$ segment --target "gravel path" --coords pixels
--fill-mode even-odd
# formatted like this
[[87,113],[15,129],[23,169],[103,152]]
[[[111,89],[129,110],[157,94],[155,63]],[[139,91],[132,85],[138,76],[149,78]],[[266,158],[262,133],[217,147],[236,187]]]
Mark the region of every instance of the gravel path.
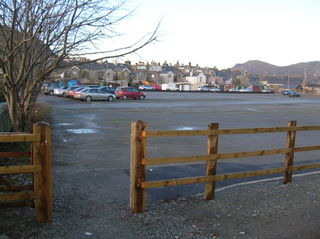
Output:
[[103,194],[90,198],[92,192],[88,191],[85,195],[78,187],[54,187],[54,217],[52,223],[36,223],[34,218],[33,209],[0,209],[0,239],[13,238],[124,238],[139,238],[143,239],[156,238],[171,238],[176,239],[189,238],[199,239],[220,238],[243,238],[250,239],[257,238],[261,239],[274,238],[293,238],[313,239],[320,238],[319,220],[320,216],[320,178],[319,174],[300,177],[295,177],[292,184],[284,185],[278,180],[270,182],[263,182],[247,185],[242,185],[221,190],[216,193],[216,199],[211,201],[204,201],[200,195],[168,201],[152,201],[148,200],[146,213],[130,215],[127,201],[105,200]]

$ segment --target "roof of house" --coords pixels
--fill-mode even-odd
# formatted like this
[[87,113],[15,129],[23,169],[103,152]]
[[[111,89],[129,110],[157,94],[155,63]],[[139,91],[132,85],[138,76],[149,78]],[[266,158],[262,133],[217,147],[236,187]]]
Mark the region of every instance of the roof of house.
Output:
[[200,75],[201,74],[203,74],[206,78],[206,75],[201,72],[190,72],[188,76],[187,74],[186,77],[196,77]]
[[167,71],[167,72],[171,71],[172,73],[177,74],[182,73],[178,68],[170,66],[164,66],[163,68],[162,66],[162,71]]

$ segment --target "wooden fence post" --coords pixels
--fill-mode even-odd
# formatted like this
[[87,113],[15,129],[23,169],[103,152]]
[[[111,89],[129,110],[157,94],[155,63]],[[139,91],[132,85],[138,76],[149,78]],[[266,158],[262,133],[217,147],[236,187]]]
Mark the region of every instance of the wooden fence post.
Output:
[[41,128],[41,136],[40,149],[42,173],[42,182],[43,188],[42,186],[43,203],[43,207],[44,221],[51,221],[52,219],[52,173],[51,150],[51,129],[50,125],[44,122],[40,122]]
[[[284,166],[285,168],[285,172],[284,176],[283,183],[286,184],[292,181],[292,171],[289,169],[292,165],[293,167],[294,156],[294,152],[291,151],[291,152],[285,154],[285,162]],[[294,148],[295,145],[296,131],[288,131],[287,135],[286,144],[286,148],[290,149]],[[296,121],[289,121],[288,124],[289,127],[298,125]]]
[[[210,135],[208,136],[207,147],[207,153],[210,154],[216,154],[218,151],[218,135]],[[205,196],[205,200],[209,200],[214,199],[215,195],[215,182],[210,182],[205,184],[205,193],[204,191]],[[206,176],[211,176],[216,174],[217,160],[208,160],[206,163]],[[217,123],[212,123],[208,125],[208,130],[214,130],[219,128],[219,124]]]
[[[35,198],[34,197],[35,212],[37,221],[42,222],[44,221],[43,208],[42,187],[42,182],[41,171],[39,172],[34,172],[33,177],[33,187]],[[36,141],[32,143],[32,164],[35,165],[41,165],[40,152],[40,141]],[[39,125],[34,124],[33,127],[32,133],[41,135],[41,126]]]
[[41,164],[41,172],[34,173],[34,189],[36,197],[35,202],[35,207],[37,220],[41,222],[47,222],[52,220],[52,180],[51,157],[51,129],[48,123],[43,122],[39,122],[33,125],[33,134],[40,134],[40,142],[33,142],[33,151],[32,155],[34,164]]
[[141,183],[145,181],[145,167],[142,163],[142,159],[146,157],[146,140],[142,136],[142,132],[146,130],[147,126],[145,122],[141,121],[131,122],[131,145],[130,174],[130,209],[132,213],[144,212],[145,204],[145,190],[141,187]]

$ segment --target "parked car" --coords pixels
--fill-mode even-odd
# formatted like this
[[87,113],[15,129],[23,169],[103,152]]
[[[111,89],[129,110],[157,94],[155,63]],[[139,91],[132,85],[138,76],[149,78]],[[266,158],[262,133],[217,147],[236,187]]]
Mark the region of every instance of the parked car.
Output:
[[288,90],[283,90],[282,93],[284,95],[290,95],[288,94],[292,91]]
[[125,100],[130,98],[133,99],[145,99],[146,97],[144,93],[139,91],[139,90],[133,87],[118,87],[115,92],[116,98],[119,99],[123,99]]
[[238,90],[240,92],[252,92],[252,89],[250,88],[243,88]]
[[174,83],[164,83],[161,85],[161,89],[163,90],[170,91],[179,91],[179,90],[178,86]]
[[288,96],[291,97],[299,97],[302,95],[300,93],[291,91],[291,92],[288,93]]
[[86,88],[89,88],[87,87],[76,87],[76,88],[68,90],[67,95],[67,97],[72,98],[74,98],[74,95],[75,93],[80,91]]
[[148,85],[139,85],[138,89],[139,88],[141,90],[154,90],[154,88],[152,86]]
[[69,93],[69,91],[74,90],[79,87],[77,86],[71,86],[73,87],[68,87],[62,94],[63,97],[67,97]]
[[150,85],[152,86],[154,90],[161,90],[161,86],[154,84]]
[[209,91],[216,92],[220,91],[219,92],[222,90],[220,88],[212,87],[214,88],[209,88]]
[[104,87],[99,87],[99,88],[101,91],[109,93],[114,94],[114,93],[116,89],[111,87],[103,86]]
[[66,91],[68,87],[66,86],[64,87],[62,87],[54,89],[54,95],[58,96],[62,96],[62,94]]
[[101,86],[97,85],[87,85],[84,87],[91,88],[99,88]]
[[50,83],[45,83],[47,84],[44,84],[41,88],[43,94],[50,95],[54,95],[54,89],[58,88],[57,87]]
[[197,89],[199,91],[209,91],[209,88],[205,86],[198,86]]
[[102,100],[113,101],[116,97],[115,95],[110,93],[104,92],[97,88],[85,88],[80,91],[75,92],[74,97],[76,99],[84,100],[88,102],[90,102],[93,100]]

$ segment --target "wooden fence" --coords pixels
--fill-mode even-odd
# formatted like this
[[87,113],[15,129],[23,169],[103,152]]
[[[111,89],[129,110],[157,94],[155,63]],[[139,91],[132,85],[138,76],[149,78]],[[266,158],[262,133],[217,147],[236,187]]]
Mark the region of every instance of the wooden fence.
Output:
[[[136,121],[131,124],[131,150],[130,173],[130,208],[132,213],[143,212],[145,207],[145,189],[160,187],[199,183],[205,183],[204,196],[206,201],[214,198],[215,190],[215,182],[218,181],[279,173],[284,173],[283,183],[288,183],[292,181],[292,174],[294,171],[320,168],[320,163],[316,164],[312,164],[293,166],[295,152],[303,152],[307,151],[320,150],[320,145],[299,147],[295,147],[296,131],[307,131],[320,130],[320,126],[296,126],[296,121],[290,121],[287,127],[257,128],[229,129],[219,129],[219,124],[215,123],[209,125],[207,130],[191,130],[169,131],[148,131],[146,122]],[[149,158],[146,157],[146,142],[147,138],[156,137],[177,137],[180,136],[207,136],[207,155],[200,155],[179,157]],[[287,132],[286,143],[286,147],[276,149],[229,153],[218,154],[218,135],[252,134],[257,133],[272,133],[274,132]],[[274,155],[276,154],[284,154],[284,167],[263,170],[224,174],[216,175],[217,161],[227,159],[260,156]],[[206,169],[205,176],[199,177],[182,178],[158,181],[146,181],[146,166],[152,165],[195,162],[206,161]]]
[[[0,183],[5,186],[0,186],[0,207],[12,207],[29,205],[35,208],[36,219],[41,222],[51,221],[52,217],[52,200],[51,177],[51,127],[46,123],[40,122],[33,125],[32,133],[0,133],[0,143],[17,142],[31,142],[30,152],[0,152],[0,157],[29,157],[31,164],[24,165],[8,166],[0,167]],[[25,173],[32,174],[32,183],[25,185],[18,185],[13,183],[8,177],[4,177],[4,175],[15,174],[27,174]]]

